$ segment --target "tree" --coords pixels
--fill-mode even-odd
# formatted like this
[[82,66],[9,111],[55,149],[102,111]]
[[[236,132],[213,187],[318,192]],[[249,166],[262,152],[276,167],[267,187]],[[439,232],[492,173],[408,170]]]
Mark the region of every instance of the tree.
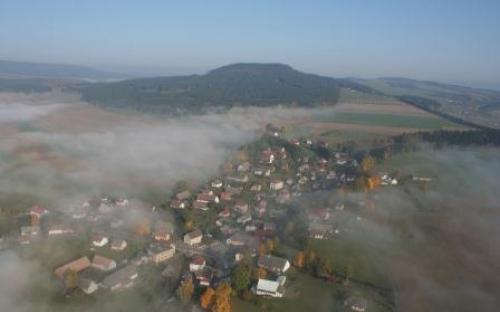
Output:
[[273,251],[276,247],[278,242],[277,239],[267,239],[266,242],[266,246],[267,252],[269,252]]
[[331,264],[328,258],[323,257],[319,257],[315,263],[314,268],[314,274],[318,277],[325,278],[329,276],[331,272]]
[[303,251],[299,251],[295,256],[294,260],[293,261],[293,265],[298,268],[303,268],[305,264],[305,255]]
[[231,282],[234,289],[239,292],[248,288],[251,282],[251,268],[249,264],[241,262],[233,270],[231,276]]
[[315,260],[316,260],[316,255],[314,251],[310,250],[309,250],[306,255],[306,264],[309,266],[313,265]]
[[261,268],[255,268],[254,271],[253,277],[255,280],[262,279],[267,277],[267,271],[263,268],[259,267]]
[[187,304],[191,300],[194,290],[194,286],[191,279],[189,279],[181,282],[180,286],[177,289],[176,293],[178,297],[183,304]]
[[78,275],[76,271],[72,269],[67,269],[64,273],[64,285],[67,290],[70,289],[76,288],[78,284]]
[[258,252],[259,256],[263,256],[267,253],[267,249],[265,244],[264,242],[260,242],[258,248]]
[[368,173],[372,170],[375,165],[375,158],[369,155],[366,155],[363,159],[361,163],[361,168],[364,173]]
[[366,186],[368,190],[372,190],[380,186],[381,184],[381,180],[379,176],[373,175],[371,176],[366,178]]
[[230,297],[232,290],[231,286],[227,283],[221,283],[217,288],[215,291],[215,298],[214,303],[211,310],[213,312],[231,312],[231,302]]
[[215,291],[213,288],[209,287],[203,292],[203,293],[200,298],[200,304],[203,309],[209,309],[212,305],[214,301],[215,297]]
[[137,223],[135,229],[136,234],[142,236],[146,236],[150,234],[151,230],[151,223],[149,219],[145,217],[142,217]]

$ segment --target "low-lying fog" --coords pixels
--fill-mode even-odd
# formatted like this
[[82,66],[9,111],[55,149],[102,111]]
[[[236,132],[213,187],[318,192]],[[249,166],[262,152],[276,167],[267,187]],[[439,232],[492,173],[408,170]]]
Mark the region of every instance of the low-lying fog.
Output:
[[[265,123],[307,114],[303,111],[280,109],[253,109],[232,111],[226,114],[202,116],[168,120],[102,111],[65,95],[8,95],[0,96],[0,196],[15,193],[56,205],[65,202],[61,197],[85,196],[102,192],[110,192],[131,197],[142,196],[152,188],[154,195],[167,196],[170,187],[178,180],[205,179],[217,173],[218,167],[229,153],[242,144],[256,137],[256,133]],[[498,150],[452,150],[424,152],[426,165],[431,167],[437,180],[428,191],[388,189],[379,193],[375,210],[362,219],[364,230],[350,234],[362,246],[374,253],[365,255],[366,261],[378,261],[383,271],[394,284],[398,309],[402,311],[493,311],[498,309],[500,298],[500,209],[498,173],[500,173],[500,159]],[[15,254],[3,252],[0,256],[0,311],[7,311],[43,311],[53,311],[42,292],[35,302],[23,302],[23,297],[29,284],[36,280],[50,280],[36,262],[20,261]],[[405,167],[400,170],[418,174],[419,165]]]
[[108,112],[78,101],[75,97],[62,94],[24,95],[0,95],[0,154],[2,158],[0,173],[2,177],[9,177],[0,181],[0,192],[11,192],[37,194],[50,201],[62,196],[107,192],[122,196],[143,196],[142,191],[166,194],[171,186],[178,180],[200,180],[214,175],[230,151],[256,137],[256,132],[262,130],[265,123],[305,113],[299,110],[290,111],[285,109],[246,109],[234,110],[226,114],[166,119]]

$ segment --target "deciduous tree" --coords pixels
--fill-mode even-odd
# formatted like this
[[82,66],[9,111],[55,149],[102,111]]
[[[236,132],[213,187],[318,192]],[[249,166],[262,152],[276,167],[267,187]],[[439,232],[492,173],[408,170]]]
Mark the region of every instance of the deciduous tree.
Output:
[[191,280],[186,280],[181,282],[181,283],[177,289],[176,293],[178,297],[183,304],[187,304],[191,300],[194,290],[194,286]]
[[231,298],[230,298],[232,290],[231,286],[227,283],[221,283],[217,288],[215,291],[215,298],[214,303],[211,310],[213,312],[231,312]]
[[203,292],[203,293],[200,298],[200,304],[203,309],[209,309],[212,305],[215,299],[215,291],[213,288],[209,287]]
[[295,255],[293,263],[295,267],[299,268],[303,268],[305,265],[305,255],[303,251],[300,251]]

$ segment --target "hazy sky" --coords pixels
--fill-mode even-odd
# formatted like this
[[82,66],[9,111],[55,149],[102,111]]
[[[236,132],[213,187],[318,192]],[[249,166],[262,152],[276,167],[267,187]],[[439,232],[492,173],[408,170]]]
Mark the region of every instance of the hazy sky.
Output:
[[403,1],[399,0],[297,1],[164,1],[88,0],[82,1],[60,0],[42,1],[0,0],[0,59],[82,64],[109,69],[132,71],[151,74],[172,74],[202,72],[213,67],[234,62],[278,62],[287,63],[301,70],[334,76],[399,76],[467,83],[500,88],[500,1],[474,0],[435,0]]

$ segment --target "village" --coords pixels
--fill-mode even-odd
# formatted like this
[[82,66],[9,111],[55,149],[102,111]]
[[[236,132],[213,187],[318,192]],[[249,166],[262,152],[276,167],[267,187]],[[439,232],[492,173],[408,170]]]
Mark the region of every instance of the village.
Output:
[[[310,259],[305,250],[292,254],[279,252],[277,246],[293,237],[298,241],[340,239],[343,230],[339,224],[343,211],[367,204],[339,200],[324,206],[292,207],[304,195],[326,190],[341,191],[348,187],[372,188],[398,186],[398,179],[386,173],[363,177],[364,167],[373,166],[371,159],[356,160],[350,153],[332,151],[326,143],[303,138],[287,140],[280,137],[280,129],[268,124],[262,138],[240,150],[223,164],[220,176],[194,187],[184,182],[179,182],[165,207],[148,206],[135,200],[107,196],[95,197],[72,205],[65,211],[56,211],[38,206],[31,207],[17,237],[2,238],[2,247],[29,248],[44,240],[84,239],[85,250],[79,250],[80,257],[62,260],[53,270],[54,282],[58,283],[66,296],[92,295],[96,293],[118,292],[132,288],[142,278],[141,273],[143,267],[154,267],[157,275],[169,280],[176,295],[168,298],[168,302],[190,303],[196,292],[203,310],[228,301],[227,294],[233,292],[245,297],[258,296],[269,298],[287,298],[287,273],[290,268],[302,269]],[[331,270],[322,259],[316,259],[313,270],[318,277],[334,282],[341,278],[346,284],[349,280],[349,271],[340,276]],[[369,303],[364,297],[348,296],[345,301],[346,310],[365,311]],[[294,209],[307,218],[289,230]],[[429,178],[413,177],[413,183],[430,182]]]

